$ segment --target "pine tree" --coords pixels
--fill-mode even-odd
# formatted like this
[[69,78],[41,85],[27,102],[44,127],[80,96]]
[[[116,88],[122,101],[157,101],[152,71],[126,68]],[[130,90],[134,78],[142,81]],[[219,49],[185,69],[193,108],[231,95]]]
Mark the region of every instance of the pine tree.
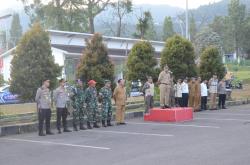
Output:
[[24,101],[33,101],[38,87],[41,86],[43,79],[51,79],[51,88],[55,87],[57,81],[57,77],[61,76],[61,67],[57,64],[55,64],[51,49],[49,34],[41,28],[40,24],[36,23],[32,27],[29,31],[27,31],[21,39],[14,53],[15,53],[13,58],[11,62],[11,84],[10,88],[11,92],[15,93],[20,95],[20,99]]
[[177,35],[168,39],[164,48],[161,55],[161,67],[163,67],[167,64],[174,75],[176,79],[181,78],[194,76],[198,73],[196,73],[197,68],[196,67],[195,60],[194,49],[190,41],[187,40]]
[[12,47],[16,46],[18,42],[22,35],[22,27],[20,23],[19,13],[18,15],[17,13],[13,15],[12,24],[11,22],[10,37],[10,43],[11,47]]
[[222,58],[219,52],[218,48],[214,47],[215,46],[211,46],[209,47],[208,47],[202,52],[200,64],[199,70],[201,78],[204,79],[208,80],[214,75],[212,74],[217,74],[218,78],[223,78],[225,74],[225,68],[222,62]]
[[175,33],[173,27],[173,23],[171,17],[165,17],[164,21],[163,30],[163,41],[165,41],[170,37],[172,37]]
[[127,79],[131,81],[140,79],[143,83],[144,82],[147,80],[147,76],[157,77],[155,76],[157,76],[155,68],[157,64],[157,62],[154,56],[155,51],[150,42],[146,41],[140,41],[134,45],[129,54],[127,64]]
[[112,82],[114,82],[114,66],[111,62],[109,58],[107,48],[103,43],[103,39],[101,35],[97,33],[93,35],[93,36],[90,40],[86,40],[86,47],[81,58],[80,64],[78,67],[77,74],[78,78],[82,79],[85,83],[90,80],[93,79],[97,82],[97,89],[100,89],[104,84],[104,80],[107,79],[111,81]]

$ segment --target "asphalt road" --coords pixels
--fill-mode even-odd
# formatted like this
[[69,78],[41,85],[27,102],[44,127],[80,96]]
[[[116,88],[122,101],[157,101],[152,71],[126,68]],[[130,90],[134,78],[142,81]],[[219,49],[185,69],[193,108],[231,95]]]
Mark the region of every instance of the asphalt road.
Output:
[[69,133],[57,134],[52,136],[38,137],[37,133],[9,136],[0,138],[0,165],[90,165],[250,165],[250,105],[243,105],[245,106],[231,107],[230,109],[217,111],[208,111],[196,113],[193,121],[181,123],[162,123],[144,122],[142,118],[126,121],[129,123],[125,126],[117,126]]

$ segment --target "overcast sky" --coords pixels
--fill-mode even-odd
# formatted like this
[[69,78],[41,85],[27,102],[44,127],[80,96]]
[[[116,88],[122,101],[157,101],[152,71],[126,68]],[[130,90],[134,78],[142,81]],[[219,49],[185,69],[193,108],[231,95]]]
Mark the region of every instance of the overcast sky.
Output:
[[[185,8],[186,2],[186,0],[133,0],[133,3],[136,4],[165,4],[178,7]],[[21,0],[1,0],[0,11],[8,8],[12,8],[16,9],[18,8],[22,8],[22,5]],[[202,5],[203,5],[215,2],[222,1],[220,0],[189,0],[189,7],[192,8],[196,8]],[[48,0],[44,0],[46,1]]]

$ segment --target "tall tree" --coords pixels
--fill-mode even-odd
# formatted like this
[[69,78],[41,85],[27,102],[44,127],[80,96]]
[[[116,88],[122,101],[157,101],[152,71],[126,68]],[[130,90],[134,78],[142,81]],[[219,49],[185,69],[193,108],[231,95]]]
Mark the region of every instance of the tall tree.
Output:
[[85,7],[84,9],[79,6],[81,6],[80,1],[72,0],[52,0],[46,1],[48,2],[43,4],[41,0],[35,0],[31,1],[30,0],[31,4],[26,1],[28,0],[22,0],[24,3],[26,13],[30,16],[31,22],[31,24],[38,21],[46,28],[51,28],[61,30],[73,31],[82,32],[86,32],[88,29],[88,23],[87,18],[85,12]]
[[134,35],[136,38],[145,39],[145,37],[146,33],[150,26],[150,21],[152,18],[151,12],[149,11],[147,11],[143,13],[141,17],[138,18],[138,23],[136,24],[136,28],[137,32]]
[[241,38],[241,44],[243,49],[247,56],[245,57],[248,59],[250,59],[250,16],[248,16],[248,17],[244,23],[243,25],[242,34],[243,34]]
[[109,5],[111,0],[80,0],[76,2],[75,5],[76,8],[81,10],[82,11],[83,11],[86,16],[88,20],[88,25],[89,33],[95,33],[95,27],[94,23],[95,17],[103,11],[104,11],[107,6]]
[[193,14],[191,14],[189,26],[190,28],[189,29],[190,39],[192,43],[194,42],[197,31],[196,22]]
[[61,76],[61,67],[57,64],[55,64],[51,49],[49,34],[43,30],[39,24],[34,24],[30,30],[25,33],[18,44],[13,58],[11,62],[11,79],[10,84],[11,84],[10,88],[11,92],[15,93],[20,95],[21,100],[28,101],[34,101],[35,94],[38,87],[41,86],[42,80],[47,79],[51,79],[51,88],[55,87],[57,81],[57,77]]
[[117,27],[116,34],[114,34],[118,37],[121,37],[121,33],[122,33],[124,27],[123,26],[123,20],[125,17],[127,15],[132,12],[132,1],[130,0],[119,0],[116,2],[111,3],[111,5],[113,9],[113,15],[114,17],[112,18],[116,20]]
[[173,26],[172,18],[170,17],[165,17],[164,21],[163,30],[163,41],[165,41],[169,38],[173,36],[175,34]]
[[177,35],[168,39],[162,52],[161,57],[161,66],[162,68],[167,64],[172,72],[176,79],[195,76],[197,73],[197,68],[195,62],[195,58],[194,49],[191,42],[186,39]]
[[151,13],[148,20],[148,28],[146,30],[145,39],[150,40],[157,40],[158,39],[155,28],[155,24],[152,16]]
[[127,64],[127,75],[126,75],[129,81],[137,80],[139,79],[143,82],[145,82],[147,80],[147,76],[157,77],[156,76],[156,72],[155,68],[157,64],[157,62],[154,56],[155,52],[153,47],[150,42],[146,41],[141,41],[139,42],[138,42],[134,45],[129,54]]
[[214,74],[218,74],[217,75],[220,79],[224,77],[225,75],[225,68],[222,62],[222,57],[220,53],[219,52],[218,48],[211,46],[209,47],[208,47],[202,52],[200,64],[199,70],[201,78],[204,80],[209,80]]
[[246,12],[246,6],[242,4],[240,4],[240,0],[231,0],[229,5],[228,7],[228,11],[230,23],[229,25],[230,25],[232,31],[234,47],[235,49],[236,55],[238,58],[239,54],[240,42],[242,34],[242,29],[245,18]]
[[195,49],[195,53],[197,58],[199,58],[203,50],[209,46],[213,46],[217,48],[221,53],[222,45],[221,37],[215,32],[211,30],[213,29],[205,27],[207,28],[204,28],[196,35],[194,43]]
[[109,59],[107,47],[104,45],[102,36],[97,33],[92,36],[90,40],[86,40],[86,47],[81,58],[80,65],[78,66],[77,73],[78,78],[81,78],[85,83],[89,80],[93,79],[98,82],[97,83],[97,89],[100,89],[104,84],[104,80],[107,79],[112,81],[110,82],[114,82],[114,66]]
[[22,27],[20,23],[20,21],[19,14],[15,13],[14,15],[13,13],[13,17],[11,25],[10,34],[10,46],[12,47],[16,46],[18,42],[22,35]]

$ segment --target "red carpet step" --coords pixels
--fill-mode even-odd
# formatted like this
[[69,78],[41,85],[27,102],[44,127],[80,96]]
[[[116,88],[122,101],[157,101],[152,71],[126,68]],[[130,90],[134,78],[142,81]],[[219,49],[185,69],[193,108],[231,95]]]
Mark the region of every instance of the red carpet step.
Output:
[[158,108],[154,108],[150,110],[150,113],[144,115],[144,121],[148,121],[165,122],[174,122],[189,121],[193,120],[193,108],[185,107],[176,107],[174,108],[164,109]]

